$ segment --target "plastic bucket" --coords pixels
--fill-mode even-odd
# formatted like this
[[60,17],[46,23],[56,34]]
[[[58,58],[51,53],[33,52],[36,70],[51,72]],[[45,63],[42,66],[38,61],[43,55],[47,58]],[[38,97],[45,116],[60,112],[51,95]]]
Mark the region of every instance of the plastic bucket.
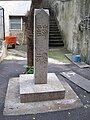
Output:
[[81,56],[79,55],[73,55],[73,61],[76,62],[80,62],[81,60]]

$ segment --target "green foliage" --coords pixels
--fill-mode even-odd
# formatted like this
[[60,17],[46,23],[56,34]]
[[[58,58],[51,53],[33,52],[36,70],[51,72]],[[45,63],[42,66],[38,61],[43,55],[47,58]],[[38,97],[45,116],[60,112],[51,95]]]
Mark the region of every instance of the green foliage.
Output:
[[65,54],[70,53],[67,49],[63,47],[64,48],[60,47],[62,48],[54,49],[50,49],[48,55],[49,57],[63,62],[68,63],[69,63],[69,61],[65,56]]
[[26,66],[28,65],[24,66],[26,69],[26,74],[33,74],[34,72],[34,67],[32,66]]

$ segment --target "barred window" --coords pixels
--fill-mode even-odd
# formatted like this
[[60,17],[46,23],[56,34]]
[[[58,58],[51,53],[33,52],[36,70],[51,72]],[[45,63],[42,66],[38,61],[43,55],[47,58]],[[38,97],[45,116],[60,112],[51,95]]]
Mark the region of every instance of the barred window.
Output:
[[10,16],[9,19],[10,25],[10,29],[20,29],[21,31],[21,24],[22,26],[21,21],[21,17],[17,16]]

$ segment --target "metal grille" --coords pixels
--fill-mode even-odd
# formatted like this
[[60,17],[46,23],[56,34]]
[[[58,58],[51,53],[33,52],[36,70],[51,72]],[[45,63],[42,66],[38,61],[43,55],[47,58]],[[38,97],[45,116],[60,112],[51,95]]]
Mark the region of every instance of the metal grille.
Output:
[[0,5],[0,50],[1,52],[2,42],[4,40],[5,36],[5,30],[4,17],[4,10]]
[[86,30],[90,30],[90,16],[86,16],[84,20],[81,20],[80,24],[79,25],[79,30],[81,31]]

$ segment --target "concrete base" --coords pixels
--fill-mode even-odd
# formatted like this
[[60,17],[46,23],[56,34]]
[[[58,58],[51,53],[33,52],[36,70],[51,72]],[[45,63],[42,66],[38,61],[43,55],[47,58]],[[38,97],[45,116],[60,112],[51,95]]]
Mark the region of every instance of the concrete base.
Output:
[[20,75],[20,99],[21,103],[32,102],[36,102],[43,101],[52,100],[63,99],[65,96],[65,90],[63,86],[55,74],[56,73],[48,73],[47,78],[47,84],[34,84],[34,76],[35,75],[31,74]]
[[7,91],[5,102],[4,108],[3,115],[18,115],[33,114],[48,112],[57,111],[71,109],[78,107],[84,106],[83,105],[78,97],[72,89],[67,83],[62,76],[58,76],[60,81],[64,87],[66,91],[65,96],[65,98],[60,100],[61,99],[56,100],[44,101],[39,102],[35,102],[21,103],[20,100],[20,91],[19,93],[20,89],[19,80],[18,76],[17,78],[11,78],[9,81]]

